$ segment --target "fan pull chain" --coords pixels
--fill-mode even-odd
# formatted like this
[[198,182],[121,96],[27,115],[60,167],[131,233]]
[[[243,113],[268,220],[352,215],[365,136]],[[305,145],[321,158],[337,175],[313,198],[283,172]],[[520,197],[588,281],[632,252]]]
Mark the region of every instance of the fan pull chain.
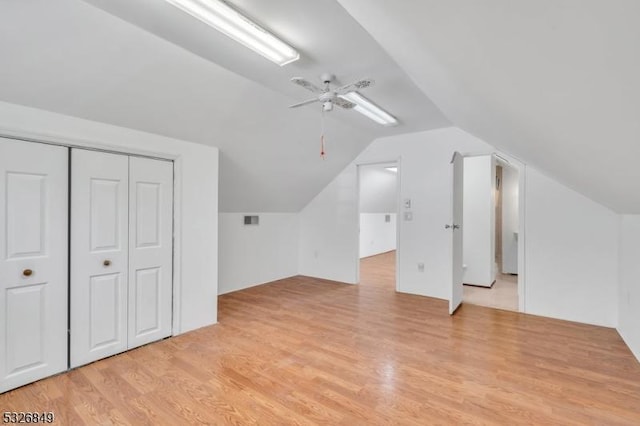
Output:
[[324,107],[322,107],[321,126],[320,148],[320,155],[323,160],[325,159],[325,112]]

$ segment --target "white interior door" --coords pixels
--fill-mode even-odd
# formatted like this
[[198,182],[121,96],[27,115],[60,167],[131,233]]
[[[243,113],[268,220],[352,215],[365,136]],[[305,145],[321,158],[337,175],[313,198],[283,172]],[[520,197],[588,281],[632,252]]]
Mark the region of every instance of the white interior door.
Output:
[[128,347],[133,348],[171,335],[172,307],[172,245],[173,223],[173,162],[134,157],[131,157],[129,179],[129,250]]
[[464,170],[464,161],[463,157],[460,153],[455,152],[451,161],[452,169],[452,222],[448,229],[451,231],[452,239],[452,276],[449,313],[453,314],[462,302],[463,294],[463,242],[462,238],[463,214],[463,192]]
[[49,145],[16,141],[0,138],[0,393],[67,369],[67,330],[68,276],[67,272],[68,242],[68,148]]
[[128,211],[128,192],[129,156],[77,149],[72,149],[71,184],[71,298],[70,322],[71,326],[71,366],[74,367],[127,350]]

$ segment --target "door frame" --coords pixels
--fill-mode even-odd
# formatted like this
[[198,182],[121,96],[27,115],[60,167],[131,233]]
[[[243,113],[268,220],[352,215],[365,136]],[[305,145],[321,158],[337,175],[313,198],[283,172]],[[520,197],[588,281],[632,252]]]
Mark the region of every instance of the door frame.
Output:
[[360,191],[361,185],[360,172],[362,166],[371,166],[395,163],[397,167],[396,180],[396,244],[395,267],[395,290],[399,293],[400,278],[401,274],[400,261],[401,246],[400,245],[400,227],[402,219],[401,192],[401,157],[397,157],[393,159],[372,161],[368,162],[356,162],[356,228],[358,231],[358,242],[356,262],[356,282],[360,284]]
[[182,250],[181,244],[182,236],[182,217],[181,213],[182,199],[182,186],[183,164],[182,155],[178,152],[144,150],[116,145],[112,145],[107,142],[36,132],[20,129],[9,129],[0,127],[0,137],[19,141],[45,144],[82,149],[149,158],[158,160],[171,161],[173,165],[173,262],[172,291],[173,295],[172,308],[172,329],[171,336],[181,335],[181,299],[182,289],[181,280],[182,272],[181,268]]
[[526,289],[526,264],[525,245],[526,237],[525,233],[526,229],[526,214],[525,210],[526,204],[526,163],[515,157],[497,150],[489,150],[491,151],[471,152],[461,153],[464,158],[490,155],[499,157],[507,162],[511,166],[518,170],[518,241],[518,277],[517,281],[518,289],[518,312],[526,313],[526,299],[525,295]]

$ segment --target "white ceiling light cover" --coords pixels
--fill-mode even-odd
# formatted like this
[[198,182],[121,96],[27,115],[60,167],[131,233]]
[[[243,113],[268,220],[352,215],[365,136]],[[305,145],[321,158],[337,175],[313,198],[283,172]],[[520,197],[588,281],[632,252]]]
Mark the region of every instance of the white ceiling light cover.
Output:
[[300,55],[295,49],[247,18],[231,7],[226,2],[219,0],[165,0],[169,3],[203,22],[275,63],[282,66],[299,59]]
[[354,109],[374,121],[385,126],[394,126],[398,124],[397,119],[387,112],[385,111],[363,96],[356,92],[352,92],[339,96],[357,105],[354,108]]

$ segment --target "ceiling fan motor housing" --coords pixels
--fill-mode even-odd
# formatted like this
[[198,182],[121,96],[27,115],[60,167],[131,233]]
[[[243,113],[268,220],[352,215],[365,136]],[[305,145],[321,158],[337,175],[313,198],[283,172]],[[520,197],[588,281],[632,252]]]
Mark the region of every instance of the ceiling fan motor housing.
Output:
[[373,84],[373,80],[369,79],[362,79],[356,82],[339,87],[331,87],[331,82],[335,80],[335,76],[329,73],[325,73],[320,76],[321,81],[324,83],[324,87],[320,88],[301,77],[292,77],[291,82],[300,86],[316,94],[316,98],[309,99],[290,106],[290,108],[296,108],[316,102],[321,102],[324,112],[333,111],[334,104],[346,109],[356,108],[356,104],[348,100],[345,96],[352,92],[369,87]]
[[328,73],[322,73],[320,77],[321,81],[325,84],[328,84],[332,82],[335,78],[336,77],[332,74]]

